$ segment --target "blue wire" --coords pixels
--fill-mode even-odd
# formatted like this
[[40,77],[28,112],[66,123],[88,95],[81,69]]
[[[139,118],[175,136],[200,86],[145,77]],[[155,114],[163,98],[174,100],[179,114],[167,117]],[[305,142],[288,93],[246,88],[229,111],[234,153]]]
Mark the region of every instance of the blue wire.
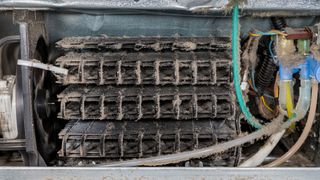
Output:
[[253,69],[251,72],[251,74],[252,84],[255,92],[257,92],[257,88],[255,84],[255,82],[254,73],[255,73]]
[[269,46],[269,50],[270,54],[271,55],[273,60],[276,65],[277,63],[277,61],[274,55],[272,50],[273,40],[270,40]]
[[256,34],[269,36],[278,35],[275,33],[271,33],[259,32],[254,33]]
[[271,99],[276,99],[274,97],[268,94],[264,93],[263,95],[266,97],[270,98]]
[[[254,70],[251,71],[251,76],[252,84],[254,91],[257,92],[258,91],[256,86],[255,83],[254,74]],[[265,93],[263,95],[269,98],[273,99],[275,98]]]

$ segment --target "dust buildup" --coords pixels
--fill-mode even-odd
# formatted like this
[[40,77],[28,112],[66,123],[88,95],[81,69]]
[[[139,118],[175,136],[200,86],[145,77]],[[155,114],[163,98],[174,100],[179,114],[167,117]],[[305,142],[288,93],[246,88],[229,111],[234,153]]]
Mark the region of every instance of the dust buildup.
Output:
[[[103,37],[67,37],[57,43],[57,47],[68,52],[56,60],[56,66],[67,68],[72,73],[66,77],[58,77],[57,82],[67,86],[58,96],[61,108],[58,117],[70,121],[65,129],[61,132],[59,137],[63,142],[59,157],[78,158],[82,165],[86,162],[83,158],[94,158],[95,163],[105,161],[112,161],[148,157],[187,151],[210,146],[214,144],[234,138],[237,133],[238,121],[235,117],[236,113],[231,74],[231,39],[226,37],[113,37],[101,36]],[[202,160],[200,162],[210,166],[222,164],[232,166],[238,157],[235,153],[236,149],[232,149]]]
[[[179,119],[216,118],[225,118],[233,116],[233,106],[229,90],[221,87],[212,87],[208,86],[188,88],[189,87],[146,87],[142,88],[136,87],[127,88],[117,87],[108,87],[100,86],[96,87],[92,86],[87,87],[83,86],[73,85],[60,94],[58,96],[62,109],[58,116],[59,118],[71,120],[80,119],[86,120],[95,119],[110,119],[125,120],[148,119],[162,119],[169,118],[178,120]],[[151,107],[159,107],[159,109],[148,108]]]
[[[180,121],[149,121],[142,124],[131,121],[124,123],[120,121],[98,121],[89,122],[77,121],[70,122],[66,127],[59,135],[60,140],[65,137],[63,147],[69,148],[59,150],[59,156],[65,158],[71,157],[76,158],[86,157],[87,158],[94,158],[98,162],[103,162],[107,159],[111,161],[118,159],[125,159],[140,158],[163,155],[194,150],[211,146],[219,142],[227,141],[236,137],[236,133],[232,129],[234,126],[223,125],[223,129],[220,121],[210,120],[194,120],[182,122]],[[236,149],[231,149],[206,159],[200,160],[212,166],[222,164],[232,167],[237,158],[233,155]],[[83,146],[79,146],[80,142],[84,142]],[[78,161],[82,159],[73,159],[73,161]],[[86,152],[84,155],[79,152]],[[84,137],[90,137],[86,138],[85,142]],[[185,164],[179,164],[183,166]]]
[[175,48],[182,50],[188,51],[192,51],[196,49],[197,48],[197,44],[192,42],[177,42],[179,43],[174,43],[173,46]]
[[231,82],[228,74],[222,74],[223,70],[228,70],[230,67],[230,61],[226,60],[229,56],[227,51],[217,52],[213,53],[208,51],[206,52],[168,52],[158,53],[154,52],[136,53],[93,53],[89,52],[83,53],[78,53],[70,52],[56,60],[56,65],[68,69],[70,73],[66,76],[58,76],[58,80],[57,83],[66,84],[87,84],[108,85],[112,85],[116,84],[121,85],[151,85],[155,83],[161,85],[186,85],[190,84],[197,85],[213,85],[218,83],[227,85]]
[[294,66],[299,64],[303,62],[304,58],[304,56],[296,51],[296,47],[293,40],[288,40],[284,38],[279,37],[279,39],[277,43],[275,48],[277,56],[282,65],[286,67]]
[[249,61],[251,65],[251,67],[255,68],[257,65],[258,56],[257,58],[258,45],[261,37],[257,37],[253,39],[252,45],[249,52]]
[[248,3],[248,0],[229,0],[227,4],[225,6],[225,12],[228,13],[232,10],[235,4],[238,3],[240,7],[241,6],[244,5]]
[[311,49],[311,53],[312,53],[315,59],[320,60],[320,49],[319,45],[312,45],[310,49]]
[[228,50],[231,46],[230,37],[173,37],[135,37],[131,38],[127,37],[118,38],[120,37],[112,37],[98,36],[96,37],[70,37],[64,38],[56,43],[56,47],[61,49],[70,50],[98,50],[102,51],[113,50],[127,50],[142,51],[149,50],[159,52],[159,51],[170,50],[172,51],[177,50],[185,51],[202,50]]

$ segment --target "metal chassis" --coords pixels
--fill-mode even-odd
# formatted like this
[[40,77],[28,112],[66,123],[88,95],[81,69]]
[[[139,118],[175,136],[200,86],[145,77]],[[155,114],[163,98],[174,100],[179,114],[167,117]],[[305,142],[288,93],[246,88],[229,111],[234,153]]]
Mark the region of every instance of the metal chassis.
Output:
[[44,168],[38,167],[22,167],[14,168],[4,167],[0,169],[0,179],[6,180],[17,179],[23,179],[27,180],[30,179],[34,180],[41,179],[77,180],[88,179],[98,179],[102,180],[117,179],[123,180],[136,179],[166,179],[170,180],[185,179],[223,179],[234,180],[247,179],[254,180],[259,179],[266,180],[270,179],[279,180],[288,179],[286,180],[308,179],[306,180],[318,179],[320,172],[320,168],[102,168],[98,167],[92,168],[56,168],[48,167]]
[[[320,168],[225,168],[106,168],[102,167],[82,168],[70,168],[66,167],[62,168],[46,167],[47,168],[37,167],[0,167],[0,179],[100,179],[158,179],[162,178],[169,179],[265,179],[317,179],[320,174]],[[18,15],[14,18],[20,25],[21,47],[21,55],[23,59],[30,59],[30,54],[29,43],[32,43],[28,38],[30,31],[28,24],[30,23],[29,14],[31,10],[56,10],[62,8],[84,11],[84,8],[95,9],[112,9],[117,8],[106,5],[102,6],[91,7],[83,1],[77,6],[73,6],[72,0],[69,3],[61,4],[43,0],[35,1],[32,0],[28,3],[21,1],[0,0],[0,9],[5,10],[15,10],[20,9],[23,14]],[[24,99],[25,110],[23,116],[25,138],[11,141],[0,141],[1,150],[19,150],[23,152],[24,156],[28,163],[25,165],[34,166],[38,166],[45,165],[37,150],[35,138],[34,125],[31,105],[32,101],[31,96],[27,96],[31,94],[29,73],[31,72],[29,68],[24,68],[21,73],[22,75],[22,88]],[[284,14],[290,16],[295,16],[298,11],[300,15],[320,15],[320,1],[312,0],[288,0],[288,6],[278,6],[282,3],[278,0],[274,0],[274,3],[263,4],[261,0],[257,5],[250,4],[244,7],[244,11],[257,15],[265,15],[264,12],[272,11],[274,16]],[[160,5],[157,7],[149,7],[147,10],[167,8],[171,10],[184,11],[189,12],[201,6],[174,8],[173,4],[165,7]],[[224,11],[213,7],[210,12],[215,13],[220,13]],[[127,6],[127,10],[139,9],[139,7]],[[125,3],[125,0],[118,1]],[[293,6],[296,2],[297,6]],[[253,3],[253,0],[248,1]]]
[[[23,158],[24,162],[26,166],[47,166],[39,153],[37,148],[36,127],[33,106],[33,100],[32,79],[31,75],[32,73],[30,68],[17,66],[17,100],[18,104],[17,109],[17,117],[18,123],[24,127],[19,129],[19,134],[17,139],[8,140],[4,139],[0,139],[0,151],[19,151]],[[20,40],[20,49],[21,59],[29,60],[33,58],[34,53],[36,44],[39,37],[46,34],[42,17],[41,13],[26,11],[17,11],[13,16],[14,22],[19,24]]]
[[[64,0],[60,1],[54,0],[0,0],[0,10],[46,10],[69,11],[95,11],[97,10],[101,12],[106,13],[104,10],[120,12],[118,10],[124,10],[127,12],[137,13],[137,10],[141,10],[147,13],[149,12],[167,10],[175,12],[179,11],[190,12],[203,12],[217,14],[222,14],[226,12],[225,7],[228,4],[229,0],[207,0],[203,1],[191,0],[182,0],[178,1],[172,0],[134,0],[130,1],[126,0],[110,0],[106,1],[96,0],[89,1],[83,0]],[[267,1],[257,0],[239,0],[239,2],[246,2],[241,8],[244,14],[249,14],[259,16],[270,16],[274,15],[295,16],[298,14],[303,15],[319,14],[320,6],[320,1],[316,0],[271,0]]]

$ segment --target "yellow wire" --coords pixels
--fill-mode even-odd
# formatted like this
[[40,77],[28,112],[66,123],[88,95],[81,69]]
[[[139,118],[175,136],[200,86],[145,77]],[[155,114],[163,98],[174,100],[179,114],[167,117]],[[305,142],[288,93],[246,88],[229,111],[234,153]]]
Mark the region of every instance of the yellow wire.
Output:
[[[261,96],[260,99],[263,103],[263,104],[269,111],[274,112],[274,111],[266,102],[264,96]],[[252,89],[254,89],[252,84],[251,80],[248,80],[248,82]]]
[[[292,117],[294,113],[293,112],[293,104],[291,94],[291,86],[290,82],[285,82],[286,98],[286,106],[289,119],[290,118]],[[289,128],[288,127],[289,132],[293,132],[296,126],[295,127],[295,123],[292,123]]]
[[274,112],[274,111],[266,102],[264,96],[261,96],[260,98],[263,104],[269,111]]
[[261,35],[249,32],[249,35],[253,37],[259,37],[263,35]]
[[287,36],[288,35],[278,30],[272,30],[268,32],[271,33],[275,33],[283,36]]
[[291,118],[293,114],[293,104],[291,94],[291,85],[289,81],[287,82],[285,82],[286,98],[286,107],[289,119],[290,118]]
[[[278,30],[272,30],[267,32],[268,33],[276,33],[277,35],[286,36],[288,35]],[[258,37],[262,36],[262,34],[258,34],[250,32],[249,31],[249,35],[253,37]]]

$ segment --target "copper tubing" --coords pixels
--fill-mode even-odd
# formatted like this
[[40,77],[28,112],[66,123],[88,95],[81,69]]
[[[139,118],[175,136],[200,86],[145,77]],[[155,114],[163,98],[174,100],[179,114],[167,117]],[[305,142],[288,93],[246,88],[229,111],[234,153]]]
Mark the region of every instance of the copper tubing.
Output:
[[307,121],[304,129],[298,140],[288,151],[288,152],[283,155],[279,158],[272,162],[264,166],[265,167],[273,167],[278,166],[289,159],[291,157],[298,151],[307,138],[313,124],[314,119],[315,117],[317,102],[318,88],[318,84],[314,82],[312,84],[312,91],[311,104],[309,113]]

